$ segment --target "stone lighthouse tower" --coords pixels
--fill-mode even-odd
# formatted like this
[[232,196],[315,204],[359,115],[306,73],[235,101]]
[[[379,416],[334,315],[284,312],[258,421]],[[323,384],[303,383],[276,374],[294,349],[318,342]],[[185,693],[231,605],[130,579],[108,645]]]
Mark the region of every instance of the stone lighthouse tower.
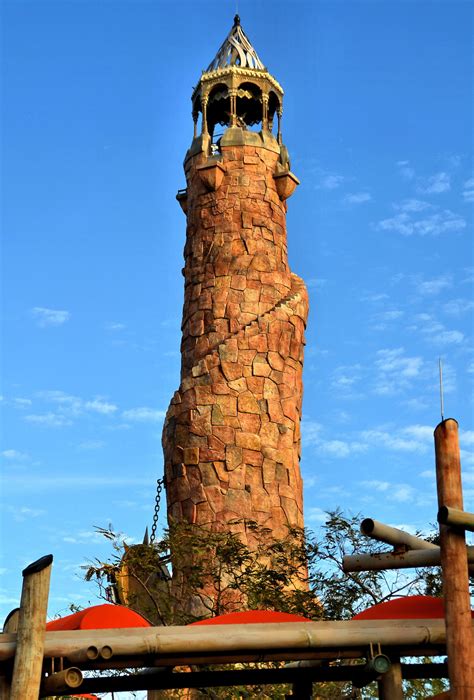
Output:
[[[261,62],[236,17],[232,29],[209,67],[203,72],[191,98],[195,135],[184,161],[187,187],[176,196],[187,218],[181,353],[181,382],[169,405],[163,433],[168,520],[200,524],[215,530],[229,529],[229,521],[246,518],[271,529],[275,537],[285,536],[288,526],[303,526],[302,482],[299,468],[304,332],[308,309],[307,291],[302,280],[289,269],[287,256],[286,201],[299,182],[291,172],[288,153],[282,141],[281,128],[283,89]],[[244,542],[247,534],[243,523],[240,528]]]

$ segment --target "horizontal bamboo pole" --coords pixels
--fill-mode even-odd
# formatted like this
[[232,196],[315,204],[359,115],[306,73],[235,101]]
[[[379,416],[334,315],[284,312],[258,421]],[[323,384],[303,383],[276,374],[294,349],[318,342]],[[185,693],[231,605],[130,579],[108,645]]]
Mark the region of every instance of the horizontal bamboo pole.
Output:
[[[225,630],[211,626],[165,627],[126,629],[59,631],[45,632],[44,657],[65,657],[89,646],[99,644],[110,646],[116,656],[152,655],[157,657],[203,655],[249,652],[281,652],[309,650],[358,647],[375,643],[390,646],[437,646],[445,644],[445,626],[443,620],[405,620],[396,625],[394,621],[366,621],[353,620],[332,622],[324,621],[301,623],[284,623],[227,625]],[[0,637],[0,661],[14,657],[16,645],[16,635],[3,633]]]
[[[367,673],[362,665],[349,665],[300,668],[244,669],[201,671],[182,673],[171,672],[155,674],[136,674],[132,676],[108,677],[85,679],[81,688],[81,692],[123,692],[133,690],[209,687],[221,687],[239,685],[247,685],[310,682],[335,682],[352,681],[362,685],[370,682],[374,678],[373,674]],[[425,677],[426,671],[420,676]]]
[[404,546],[412,550],[419,550],[424,549],[439,550],[438,546],[421,538],[417,537],[397,528],[392,527],[370,518],[366,518],[361,522],[360,529],[363,534],[372,539],[386,543],[395,547]]
[[89,661],[93,661],[99,658],[100,655],[98,647],[94,645],[91,645],[83,649],[80,649],[68,655],[68,661],[75,663],[80,663]]
[[82,686],[83,678],[81,670],[73,666],[62,671],[52,674],[45,678],[41,686],[41,690],[40,695],[43,696],[63,694],[72,689],[77,689]]
[[[349,572],[392,569],[413,568],[429,566],[439,566],[441,562],[440,548],[434,549],[412,550],[405,552],[400,552],[394,553],[390,552],[374,554],[363,553],[356,555],[350,555],[343,557],[343,571]],[[469,566],[474,564],[474,547],[470,546],[466,548]]]
[[466,511],[442,505],[439,510],[437,518],[439,523],[442,524],[447,525],[474,532],[474,513],[466,512]]

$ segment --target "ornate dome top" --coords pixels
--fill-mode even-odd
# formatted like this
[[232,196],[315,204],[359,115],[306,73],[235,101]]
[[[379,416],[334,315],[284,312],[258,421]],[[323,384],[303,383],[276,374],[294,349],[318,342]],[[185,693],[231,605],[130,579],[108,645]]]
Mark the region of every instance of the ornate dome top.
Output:
[[260,70],[266,70],[264,66],[243,30],[240,24],[240,16],[235,14],[234,23],[227,37],[213,60],[208,67],[205,72],[209,72],[224,68],[231,66],[238,66],[242,68],[248,68]]

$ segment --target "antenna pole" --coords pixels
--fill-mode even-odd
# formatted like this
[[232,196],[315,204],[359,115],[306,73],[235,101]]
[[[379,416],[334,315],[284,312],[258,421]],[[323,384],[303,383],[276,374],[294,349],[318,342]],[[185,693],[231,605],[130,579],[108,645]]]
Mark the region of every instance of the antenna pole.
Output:
[[443,381],[443,374],[442,361],[440,356],[439,361],[439,372],[440,394],[440,401],[441,417],[441,421],[444,421],[444,404]]

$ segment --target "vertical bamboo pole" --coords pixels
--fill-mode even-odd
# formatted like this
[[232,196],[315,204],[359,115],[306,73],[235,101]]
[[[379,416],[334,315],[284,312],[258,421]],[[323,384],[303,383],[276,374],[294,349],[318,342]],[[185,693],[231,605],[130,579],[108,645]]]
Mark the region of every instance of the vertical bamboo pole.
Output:
[[[4,675],[0,675],[0,700],[10,700],[11,680],[11,669],[9,665],[8,668],[4,670]],[[19,608],[14,608],[8,615],[4,623],[3,628],[3,633],[17,633],[18,627]]]
[[29,565],[23,572],[23,583],[18,624],[17,641],[12,679],[10,700],[36,700],[39,696],[42,671],[44,642],[51,567],[53,559],[52,555],[47,555]]
[[[468,572],[464,531],[445,525],[440,525],[440,540],[446,624],[446,642],[448,661],[448,669],[452,700],[474,700],[474,659]],[[437,426],[434,433],[436,460],[436,474],[439,509],[444,506],[463,510],[460,455],[458,435],[458,423],[453,419],[445,419]]]
[[379,700],[402,700],[404,699],[400,658],[391,657],[391,668],[385,673],[384,673],[378,681]]

